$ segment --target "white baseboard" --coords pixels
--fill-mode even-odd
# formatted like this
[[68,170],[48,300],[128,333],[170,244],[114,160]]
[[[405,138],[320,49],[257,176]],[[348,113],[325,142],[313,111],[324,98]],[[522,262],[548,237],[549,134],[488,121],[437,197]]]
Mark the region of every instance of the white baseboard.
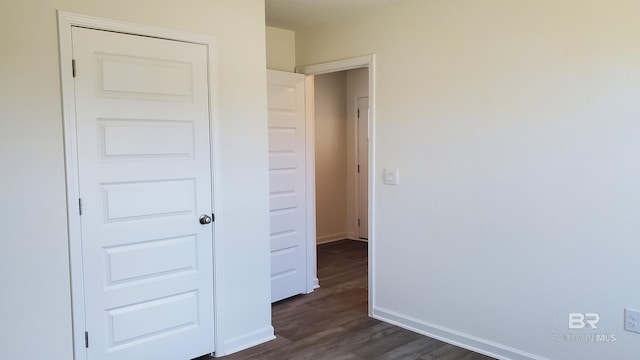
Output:
[[432,324],[379,307],[374,307],[372,317],[377,319],[412,331],[469,350],[502,360],[551,360],[546,358],[507,346],[436,325]]
[[245,335],[225,341],[225,349],[224,353],[220,353],[216,352],[214,356],[219,357],[229,355],[233,353],[238,352],[263,343],[275,339],[274,330],[273,326],[267,326],[267,327]]
[[316,239],[316,244],[321,244],[333,242],[346,239],[348,238],[348,233],[336,233],[338,234],[334,234],[319,236]]
[[340,233],[320,236],[316,238],[316,244],[321,244],[333,242],[343,240],[351,240],[362,241],[366,242],[367,240],[366,239],[362,239],[357,236],[357,234],[346,232],[344,233]]
[[358,240],[359,238],[357,234],[356,233],[348,232],[346,234],[346,239],[353,240]]

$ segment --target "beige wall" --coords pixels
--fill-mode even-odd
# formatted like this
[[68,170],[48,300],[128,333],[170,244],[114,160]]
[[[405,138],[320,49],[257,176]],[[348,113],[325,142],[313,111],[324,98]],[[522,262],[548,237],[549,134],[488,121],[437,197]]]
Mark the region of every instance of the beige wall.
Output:
[[347,229],[346,206],[346,74],[341,72],[315,76],[315,161],[316,183],[316,236],[319,243],[345,238]]
[[0,195],[0,285],[0,359],[21,359],[34,351],[50,359],[72,359],[72,349],[69,261],[66,209],[62,119],[56,9],[144,24],[215,35],[218,47],[219,142],[216,157],[221,172],[219,188],[224,197],[216,200],[219,210],[216,226],[222,226],[223,239],[216,239],[225,257],[222,294],[218,294],[220,303],[226,310],[218,320],[226,335],[222,345],[232,348],[257,340],[250,335],[268,333],[270,326],[269,281],[267,143],[264,4],[263,0],[188,0],[184,1],[120,0],[107,1],[83,0],[26,0],[0,2],[0,112]]
[[289,30],[266,26],[266,61],[268,69],[290,72],[295,72],[295,32]]
[[[296,61],[299,66],[369,54],[376,54],[376,84],[374,198],[377,210],[373,230],[374,265],[373,314],[476,349],[514,359],[628,359],[636,357],[638,335],[623,331],[623,307],[640,308],[640,300],[630,284],[639,283],[635,266],[640,247],[637,237],[640,173],[640,121],[640,42],[639,1],[522,0],[518,1],[411,0],[381,11],[365,14],[325,26],[296,33]],[[617,336],[615,342],[585,343],[566,341],[558,337],[569,333],[567,321],[569,312],[597,312],[600,316],[597,333]],[[400,185],[384,186],[380,180],[384,167],[400,169]],[[575,334],[594,334],[586,329]]]

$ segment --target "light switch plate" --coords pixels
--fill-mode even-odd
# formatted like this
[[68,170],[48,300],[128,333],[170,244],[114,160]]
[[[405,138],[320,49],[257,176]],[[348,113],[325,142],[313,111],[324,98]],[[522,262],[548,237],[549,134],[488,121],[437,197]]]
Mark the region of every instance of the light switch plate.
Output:
[[384,169],[383,172],[383,180],[384,184],[389,185],[398,185],[399,181],[399,173],[398,169]]

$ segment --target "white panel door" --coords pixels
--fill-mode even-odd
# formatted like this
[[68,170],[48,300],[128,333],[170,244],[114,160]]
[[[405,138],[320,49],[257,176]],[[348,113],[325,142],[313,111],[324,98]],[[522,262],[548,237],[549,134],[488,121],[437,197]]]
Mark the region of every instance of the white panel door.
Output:
[[306,226],[305,175],[305,112],[304,75],[268,70],[267,78],[268,82],[269,163],[270,179],[271,268],[272,302],[306,292],[307,236]]
[[369,111],[369,97],[362,97],[358,99],[358,175],[358,236],[362,239],[368,239],[368,150],[369,142],[368,133]]
[[76,65],[75,85],[78,153],[86,322],[88,337],[87,359],[126,359],[183,360],[213,352],[213,301],[212,224],[199,224],[201,214],[211,215],[212,201],[211,189],[207,49],[201,45],[73,27],[73,54]]

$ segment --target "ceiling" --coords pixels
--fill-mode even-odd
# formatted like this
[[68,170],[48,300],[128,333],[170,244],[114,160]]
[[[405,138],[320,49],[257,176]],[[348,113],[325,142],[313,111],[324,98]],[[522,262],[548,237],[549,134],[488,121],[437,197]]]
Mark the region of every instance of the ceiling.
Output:
[[292,30],[320,25],[355,15],[360,12],[398,3],[406,0],[265,0],[266,12],[266,25]]

